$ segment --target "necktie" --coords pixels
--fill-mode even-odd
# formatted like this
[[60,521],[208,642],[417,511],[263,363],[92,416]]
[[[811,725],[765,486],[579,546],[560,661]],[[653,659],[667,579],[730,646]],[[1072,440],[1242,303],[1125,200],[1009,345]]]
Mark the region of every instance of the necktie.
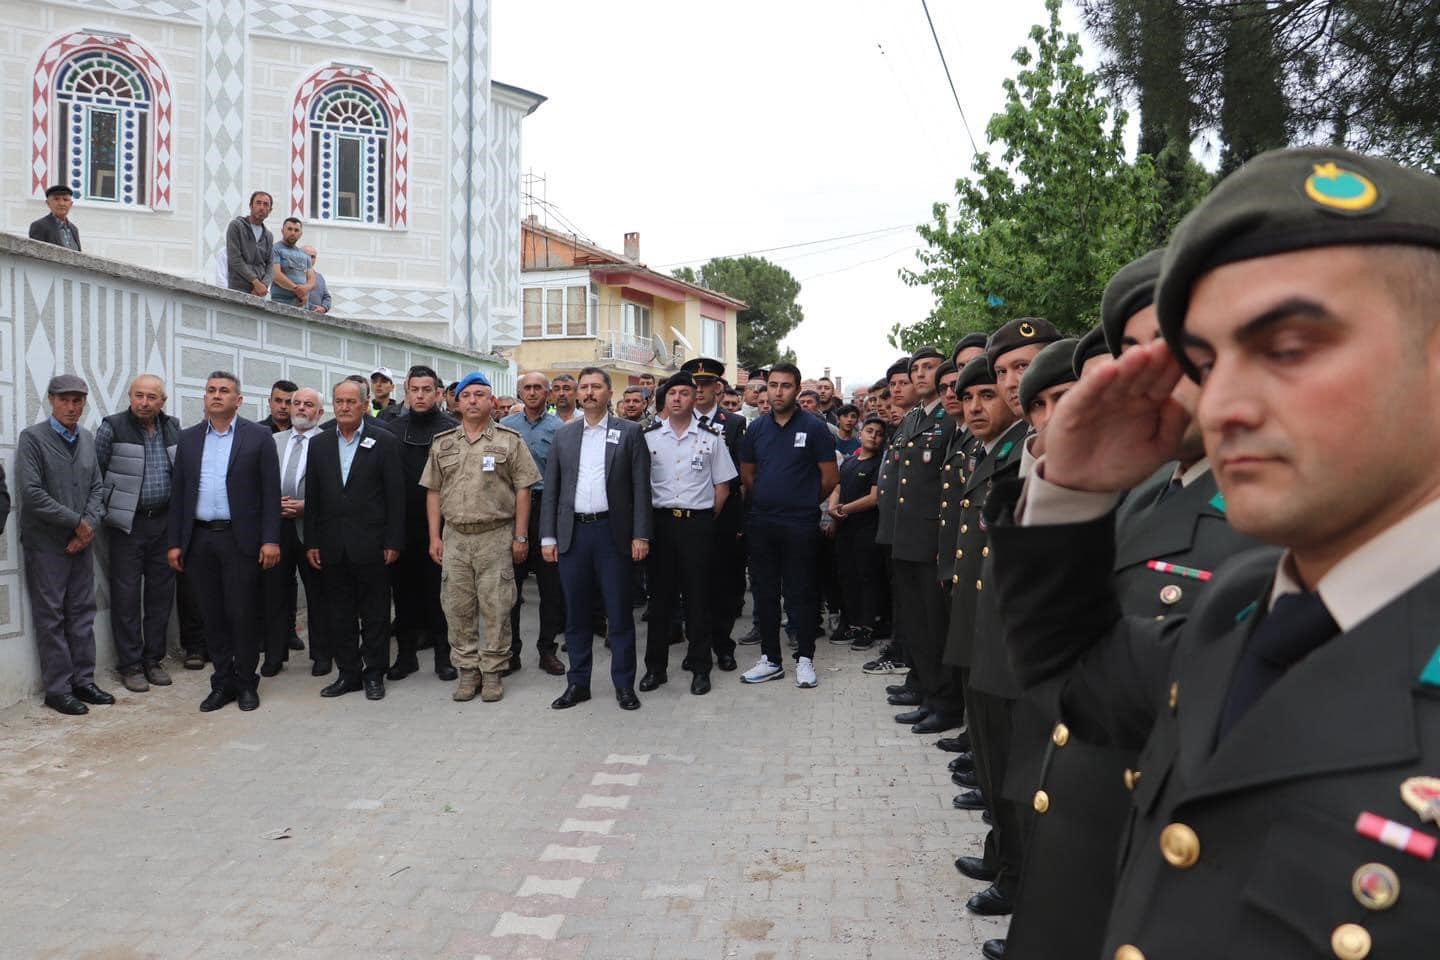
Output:
[[299,466],[304,443],[306,438],[304,434],[294,434],[282,482],[282,496],[294,499],[297,493],[296,485]]
[[1278,599],[1269,613],[1256,627],[1246,643],[1232,678],[1221,717],[1219,738],[1223,738],[1250,707],[1292,666],[1341,631],[1316,592],[1285,594]]
[[699,423],[702,428],[708,427],[710,416],[702,414],[699,419]]

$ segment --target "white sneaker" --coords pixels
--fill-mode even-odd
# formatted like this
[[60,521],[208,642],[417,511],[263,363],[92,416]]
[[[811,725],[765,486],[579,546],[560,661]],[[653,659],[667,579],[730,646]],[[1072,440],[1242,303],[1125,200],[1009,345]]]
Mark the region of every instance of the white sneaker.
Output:
[[751,684],[760,683],[784,677],[784,670],[781,665],[773,663],[766,657],[762,655],[755,665],[741,676],[742,682]]
[[798,688],[815,688],[818,684],[818,679],[811,658],[800,657],[798,660],[795,672],[795,683]]

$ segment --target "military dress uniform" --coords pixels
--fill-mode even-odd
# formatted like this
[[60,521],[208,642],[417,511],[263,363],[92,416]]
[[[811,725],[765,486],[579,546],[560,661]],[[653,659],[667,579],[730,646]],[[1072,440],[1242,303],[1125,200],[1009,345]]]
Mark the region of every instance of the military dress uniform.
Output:
[[[893,547],[899,497],[899,468],[904,445],[913,435],[919,420],[919,407],[908,412],[890,435],[877,476],[877,524],[876,543],[883,548],[887,569],[887,582],[890,605],[882,614],[890,620],[892,631],[892,654],[899,654],[891,662],[903,660],[905,665],[909,666],[909,653],[905,650],[906,642],[904,619],[896,598]],[[906,673],[906,686],[915,687],[917,679]],[[880,664],[886,660],[883,654],[873,663]]]
[[464,426],[435,435],[420,484],[428,490],[440,492],[443,521],[442,599],[454,666],[461,671],[480,671],[483,675],[500,674],[508,664],[511,638],[508,619],[516,594],[511,549],[517,496],[542,479],[520,433],[490,421],[473,441],[467,437]]

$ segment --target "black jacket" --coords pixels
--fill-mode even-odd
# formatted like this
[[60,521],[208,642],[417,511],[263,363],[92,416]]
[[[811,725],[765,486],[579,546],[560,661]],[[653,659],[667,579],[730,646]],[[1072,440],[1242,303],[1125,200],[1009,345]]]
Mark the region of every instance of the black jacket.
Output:
[[[226,476],[226,481],[231,517],[231,534],[238,550],[258,558],[261,545],[280,543],[280,479],[277,453],[272,435],[267,428],[237,416],[233,422],[234,435]],[[207,421],[202,419],[199,423],[180,431],[172,478],[169,545],[188,553],[194,523]]]
[[338,431],[321,431],[311,440],[306,467],[305,515],[307,548],[319,548],[322,564],[348,560],[353,563],[383,563],[384,549],[404,549],[405,492],[398,440],[388,431],[376,427],[366,417],[346,482],[341,481]]
[[[63,247],[60,230],[60,221],[52,212],[32,222],[29,228],[29,238]],[[81,247],[80,233],[72,219],[69,224],[78,251]]]

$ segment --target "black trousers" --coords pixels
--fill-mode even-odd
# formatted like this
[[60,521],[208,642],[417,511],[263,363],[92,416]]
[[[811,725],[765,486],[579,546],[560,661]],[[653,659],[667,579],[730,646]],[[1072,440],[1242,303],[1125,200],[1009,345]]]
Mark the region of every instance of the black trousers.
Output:
[[381,679],[389,665],[389,620],[391,593],[388,568],[380,561],[357,563],[347,559],[323,561],[322,572],[327,606],[331,615],[329,636],[335,662],[341,677],[350,678]]
[[262,613],[261,571],[258,554],[241,553],[229,529],[214,530],[196,525],[193,531],[185,570],[195,590],[204,621],[206,642],[213,669],[211,683],[214,690],[256,689],[259,682],[257,668],[264,625]]
[[158,664],[166,654],[167,633],[175,588],[175,574],[168,564],[168,510],[162,508],[147,515],[142,511],[137,511],[129,534],[117,529],[108,530],[110,570],[112,636],[115,641],[117,668],[122,674],[140,670],[146,664]]
[[428,530],[418,535],[413,527],[407,531],[407,540],[398,560],[390,569],[395,613],[395,630],[397,642],[396,665],[418,670],[417,653],[422,633],[429,636],[434,653],[434,667],[437,672],[451,665],[447,623],[441,600],[441,567],[435,564],[428,554]]
[[714,553],[710,548],[714,538],[715,516],[711,510],[677,512],[667,509],[655,509],[653,515],[651,550],[648,558],[649,614],[644,660],[647,671],[664,674],[667,670],[672,620],[683,599],[684,622],[688,643],[687,658],[692,673],[709,675],[711,665],[711,630],[714,622],[713,605],[715,592],[713,583]]
[[772,663],[782,663],[779,635],[782,598],[797,640],[796,658],[814,658],[818,609],[818,598],[816,578],[819,531],[816,525],[792,526],[751,519],[747,527],[750,553],[752,585],[763,653]]
[[295,630],[298,595],[296,577],[304,584],[307,606],[309,653],[311,661],[328,663],[333,657],[328,638],[330,617],[325,605],[323,577],[308,562],[293,520],[282,520],[280,541],[281,558],[275,567],[262,573],[266,624],[264,662],[272,665],[289,660],[289,638]]
[[977,779],[991,815],[992,829],[986,843],[985,859],[998,871],[994,886],[1013,901],[1018,892],[1024,857],[1024,848],[1031,810],[1003,797],[1003,786],[1007,770],[1013,730],[1012,719],[1013,701],[971,689],[966,690],[970,737]]
[[946,716],[958,719],[964,710],[963,694],[957,685],[955,673],[943,665],[943,654],[948,625],[948,599],[937,580],[935,563],[893,560],[897,631],[903,625],[906,649],[916,687],[924,697],[929,708]]
[[717,657],[723,655],[733,656],[736,646],[732,634],[738,614],[742,608],[747,587],[745,542],[743,537],[744,507],[740,493],[732,491],[714,524],[713,573],[711,580],[711,648]]
[[204,619],[199,600],[190,575],[186,573],[178,573],[176,577],[176,606],[182,648],[188,654],[208,655],[205,633]]
[[888,582],[884,551],[875,541],[876,523],[846,519],[841,521],[836,540],[836,561],[841,590],[841,607],[846,623],[852,627],[875,628],[881,614],[882,586]]
[[540,654],[555,654],[558,648],[557,637],[563,635],[565,627],[565,605],[558,564],[545,562],[540,547],[539,518],[542,505],[543,492],[532,491],[528,529],[529,549],[525,563],[514,567],[516,601],[511,612],[511,657],[518,657],[524,647],[520,629],[520,614],[523,603],[522,589],[525,580],[532,574],[536,577],[539,597],[539,633],[535,644]]

